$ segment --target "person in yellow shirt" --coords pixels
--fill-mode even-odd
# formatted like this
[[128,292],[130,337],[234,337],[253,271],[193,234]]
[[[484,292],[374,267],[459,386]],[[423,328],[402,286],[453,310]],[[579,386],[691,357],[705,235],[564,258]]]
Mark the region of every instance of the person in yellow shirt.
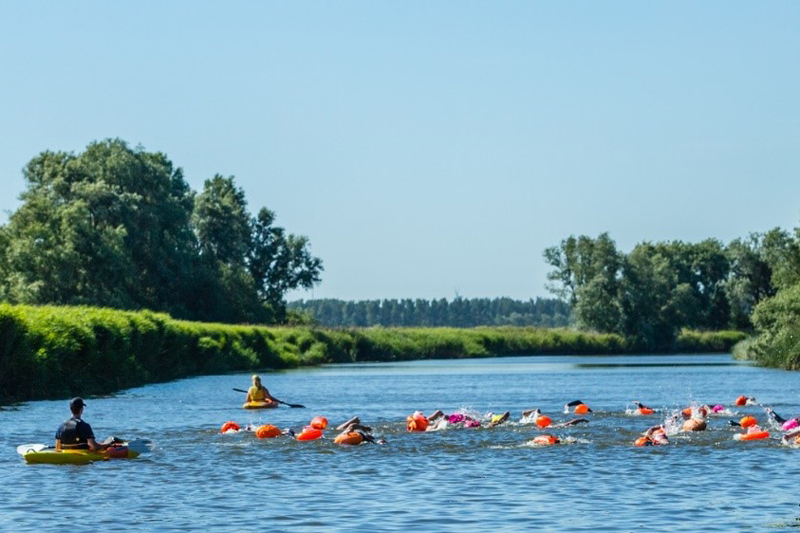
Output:
[[260,376],[256,375],[252,375],[252,381],[253,385],[248,389],[246,402],[261,402],[274,403],[276,408],[280,401],[272,396],[266,388],[262,385]]

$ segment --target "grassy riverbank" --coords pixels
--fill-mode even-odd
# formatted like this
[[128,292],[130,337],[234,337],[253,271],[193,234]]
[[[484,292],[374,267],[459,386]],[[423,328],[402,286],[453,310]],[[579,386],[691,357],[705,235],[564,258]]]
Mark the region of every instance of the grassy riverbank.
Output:
[[[148,383],[159,382],[195,375],[268,368],[284,368],[325,363],[540,354],[614,354],[635,351],[619,335],[586,333],[563,329],[543,329],[506,327],[462,329],[449,328],[367,329],[334,330],[303,327],[240,326],[175,320],[164,314],[83,307],[19,306],[0,304],[0,400],[7,401],[65,397],[107,393]],[[674,351],[726,351],[745,335],[736,332],[682,332]]]

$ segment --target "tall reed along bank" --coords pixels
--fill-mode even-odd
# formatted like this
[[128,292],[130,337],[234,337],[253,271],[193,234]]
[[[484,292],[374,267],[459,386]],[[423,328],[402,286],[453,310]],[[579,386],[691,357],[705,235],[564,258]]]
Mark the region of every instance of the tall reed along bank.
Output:
[[[0,304],[0,399],[3,403],[37,399],[54,399],[80,395],[103,394],[149,383],[160,382],[196,375],[271,368],[276,369],[330,363],[497,356],[507,355],[606,354],[632,353],[637,351],[618,335],[577,332],[572,330],[501,327],[461,329],[451,328],[380,328],[335,330],[310,327],[272,327],[192,322],[176,320],[167,315],[144,311],[136,312],[87,307],[21,306]],[[686,332],[679,335],[674,352],[725,352],[746,336],[738,332]]]

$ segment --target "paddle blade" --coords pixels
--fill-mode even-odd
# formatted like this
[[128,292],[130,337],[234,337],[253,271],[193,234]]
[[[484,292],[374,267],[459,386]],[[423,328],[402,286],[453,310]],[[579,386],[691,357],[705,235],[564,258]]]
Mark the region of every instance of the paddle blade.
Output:
[[291,408],[305,408],[305,406],[300,404],[285,404],[287,405]]
[[139,454],[151,452],[155,447],[154,443],[148,439],[137,439],[126,442],[126,445],[129,449]]
[[43,450],[47,448],[47,445],[38,443],[36,444],[27,444],[18,446],[16,450],[19,455],[24,455],[30,452],[38,452]]

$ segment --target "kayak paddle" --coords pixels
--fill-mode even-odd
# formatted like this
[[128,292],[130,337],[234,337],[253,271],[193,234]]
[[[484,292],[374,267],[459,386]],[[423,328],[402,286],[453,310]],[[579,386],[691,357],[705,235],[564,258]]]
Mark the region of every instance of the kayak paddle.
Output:
[[[285,402],[276,398],[272,398],[279,403],[287,406],[291,408],[305,408],[305,406],[300,404],[293,404]],[[234,388],[232,390],[243,393],[247,394],[249,392],[247,391],[242,389]]]

